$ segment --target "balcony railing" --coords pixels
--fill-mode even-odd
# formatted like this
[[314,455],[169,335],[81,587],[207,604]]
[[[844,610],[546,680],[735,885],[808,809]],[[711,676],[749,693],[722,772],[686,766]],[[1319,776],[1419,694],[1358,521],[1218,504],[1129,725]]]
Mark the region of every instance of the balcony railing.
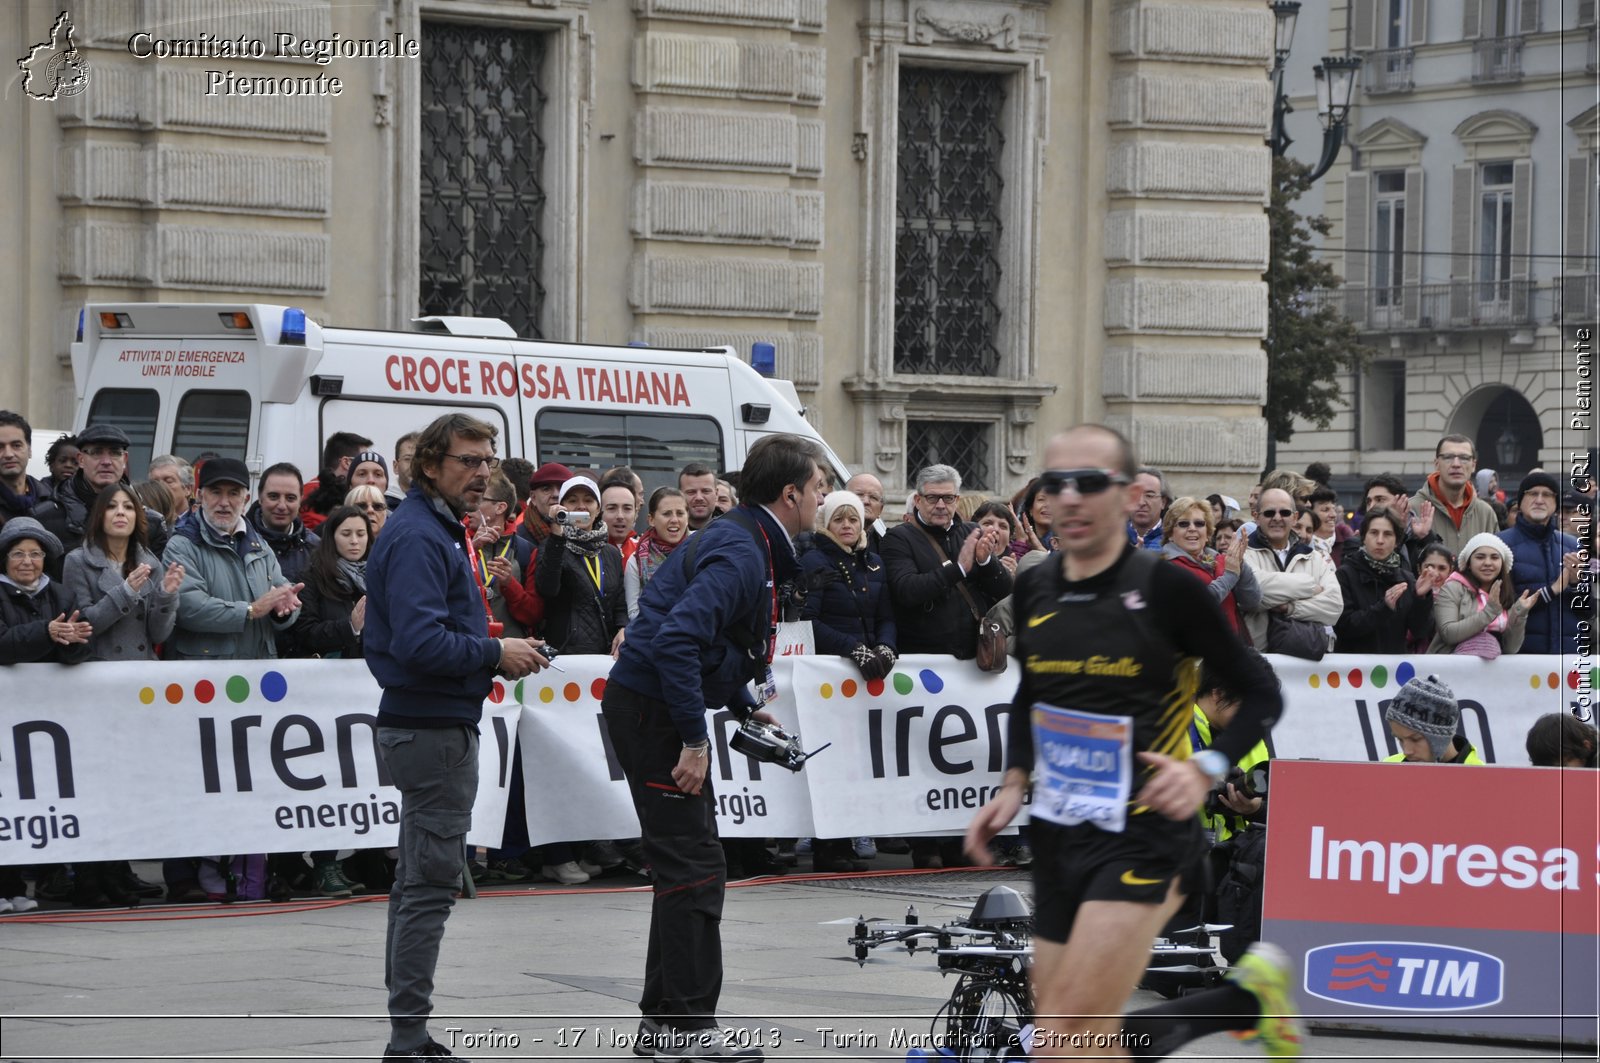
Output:
[[1518,36],[1480,39],[1474,43],[1474,60],[1472,80],[1479,83],[1511,82],[1520,80],[1523,76],[1522,61],[1523,37]]
[[1555,280],[1556,313],[1560,322],[1567,325],[1596,323],[1600,306],[1600,274],[1593,273],[1559,275]]
[[1573,307],[1586,307],[1592,321],[1594,309],[1593,275],[1587,275],[1590,286],[1585,292],[1582,282],[1586,275],[1569,275],[1556,286],[1541,286],[1530,280],[1468,281],[1376,287],[1345,287],[1317,291],[1311,305],[1332,306],[1363,332],[1434,331],[1489,328],[1504,329],[1557,321],[1563,310],[1570,315]]
[[1414,49],[1404,48],[1371,51],[1363,67],[1366,77],[1365,89],[1370,94],[1383,94],[1409,92],[1414,88],[1413,75],[1413,63]]

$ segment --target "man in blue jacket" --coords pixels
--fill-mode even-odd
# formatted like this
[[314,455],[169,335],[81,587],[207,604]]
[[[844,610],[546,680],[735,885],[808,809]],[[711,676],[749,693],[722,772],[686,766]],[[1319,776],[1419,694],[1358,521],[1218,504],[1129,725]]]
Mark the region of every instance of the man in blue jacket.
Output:
[[528,638],[489,638],[484,603],[472,570],[473,554],[461,518],[476,508],[499,461],[493,455],[496,427],[459,412],[436,419],[418,437],[410,493],[388,521],[368,563],[365,661],[383,690],[377,720],[377,741],[387,769],[402,798],[398,864],[389,903],[385,971],[392,1028],[384,1060],[458,1059],[426,1032],[434,976],[444,925],[461,884],[478,778],[478,724],[495,672],[515,680],[549,663]]
[[1578,540],[1561,531],[1558,516],[1559,480],[1549,472],[1535,471],[1524,477],[1518,490],[1517,513],[1513,526],[1497,533],[1510,546],[1513,557],[1511,575],[1517,596],[1531,590],[1539,595],[1539,601],[1529,612],[1525,637],[1519,652],[1526,654],[1572,654],[1577,652],[1576,585],[1581,557]]
[[715,1018],[722,978],[720,924],[727,875],[724,854],[718,841],[709,767],[708,707],[751,707],[750,681],[769,689],[781,585],[797,573],[792,537],[812,526],[825,489],[825,455],[814,443],[793,435],[771,435],[751,447],[740,476],[741,505],[697,532],[669,558],[646,587],[602,697],[602,709],[615,753],[628,781],[641,828],[643,852],[654,870],[654,889],[636,1055],[652,1055],[661,1063],[701,1060],[751,1062],[764,1058],[759,1048],[741,1047]]

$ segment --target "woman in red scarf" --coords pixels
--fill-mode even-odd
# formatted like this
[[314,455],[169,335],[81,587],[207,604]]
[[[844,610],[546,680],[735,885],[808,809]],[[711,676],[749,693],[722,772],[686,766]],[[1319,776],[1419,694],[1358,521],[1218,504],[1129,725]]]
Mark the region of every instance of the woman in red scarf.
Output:
[[652,493],[649,504],[649,528],[638,541],[635,551],[624,566],[624,590],[629,620],[638,615],[640,595],[654,573],[676,547],[684,541],[688,533],[688,516],[685,497],[676,487],[662,486]]

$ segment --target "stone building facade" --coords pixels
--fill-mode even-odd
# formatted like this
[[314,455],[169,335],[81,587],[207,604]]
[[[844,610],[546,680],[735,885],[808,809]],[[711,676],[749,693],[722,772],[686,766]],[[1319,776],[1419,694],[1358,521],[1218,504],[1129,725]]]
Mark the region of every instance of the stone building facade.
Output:
[[[1334,225],[1324,248],[1345,281],[1341,289],[1324,294],[1354,322],[1377,355],[1367,373],[1344,379],[1346,406],[1325,430],[1304,424],[1278,451],[1280,464],[1297,468],[1322,459],[1354,490],[1368,475],[1391,471],[1417,483],[1431,470],[1436,440],[1448,432],[1474,439],[1480,468],[1494,468],[1508,492],[1532,466],[1564,469],[1596,442],[1592,412],[1592,355],[1573,349],[1596,325],[1600,240],[1600,82],[1597,78],[1595,3],[1548,0],[1340,0],[1330,5],[1305,5],[1295,39],[1309,39],[1306,55],[1352,51],[1364,57],[1345,156],[1302,203],[1302,213],[1325,213]],[[1296,135],[1305,145],[1317,142],[1313,103],[1307,94]],[[1309,59],[1290,66],[1309,93]]]
[[[1035,473],[1047,434],[1085,417],[1127,429],[1145,460],[1170,470],[1176,485],[1241,491],[1264,458],[1264,331],[1272,13],[1255,0],[481,0],[259,0],[234,11],[200,0],[74,0],[69,11],[84,87],[52,101],[9,92],[6,127],[20,148],[0,178],[8,202],[1,300],[14,328],[0,405],[24,410],[38,425],[68,427],[74,407],[67,349],[77,310],[86,300],[163,301],[248,298],[302,306],[318,321],[402,329],[418,311],[505,316],[524,334],[565,341],[775,347],[777,373],[794,381],[814,423],[851,467],[877,472],[897,495],[920,463],[955,463],[974,488],[1007,495]],[[0,26],[9,54],[24,56],[48,36],[61,8],[54,0],[26,0]],[[300,41],[416,41],[416,57],[279,55],[282,34]],[[265,55],[175,54],[228,41],[265,43]],[[340,79],[339,95],[315,88],[316,79]]]

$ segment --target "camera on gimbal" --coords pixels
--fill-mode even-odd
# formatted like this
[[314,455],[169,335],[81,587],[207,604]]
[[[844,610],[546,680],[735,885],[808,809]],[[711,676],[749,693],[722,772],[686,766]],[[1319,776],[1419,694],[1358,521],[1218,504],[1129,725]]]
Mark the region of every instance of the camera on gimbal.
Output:
[[741,710],[743,717],[738,728],[733,734],[729,743],[732,750],[747,755],[760,762],[775,764],[792,772],[799,772],[807,760],[828,747],[831,742],[808,753],[802,751],[797,737],[786,732],[776,725],[754,720],[753,709]]
[[1231,784],[1239,797],[1248,800],[1265,796],[1268,789],[1268,775],[1267,764],[1260,764],[1247,772],[1236,766],[1230,768],[1228,776],[1207,794],[1204,810],[1207,815],[1218,815],[1237,814],[1220,800]]

